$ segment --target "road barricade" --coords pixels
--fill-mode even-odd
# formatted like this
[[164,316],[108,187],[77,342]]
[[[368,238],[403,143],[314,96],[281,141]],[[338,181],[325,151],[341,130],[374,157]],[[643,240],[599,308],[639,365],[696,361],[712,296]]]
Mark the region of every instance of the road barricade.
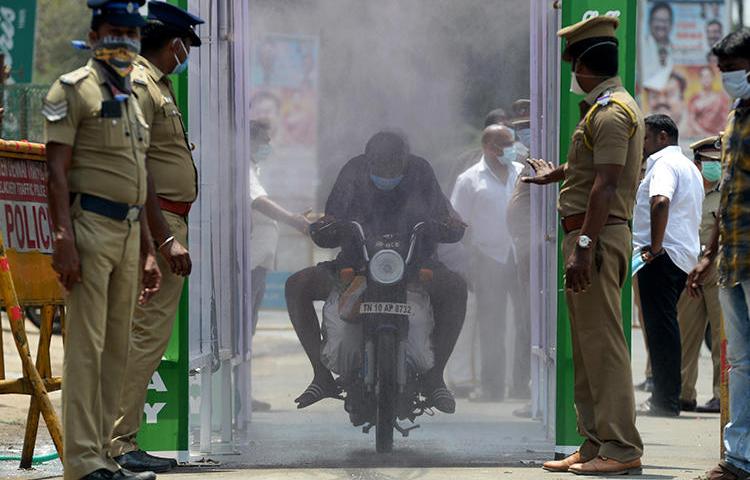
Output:
[[[49,352],[55,313],[63,323],[65,316],[63,292],[51,267],[52,229],[47,203],[45,151],[42,144],[0,140],[0,265],[0,290],[2,294],[2,305],[6,310],[14,340],[23,366],[23,377],[15,379],[6,379],[2,346],[2,329],[0,329],[0,394],[22,394],[31,396],[20,468],[31,468],[40,415],[44,417],[45,423],[62,461],[62,439],[60,422],[47,394],[61,389],[61,377],[52,375]],[[36,363],[32,359],[25,328],[24,309],[30,307],[41,308],[42,317]]]

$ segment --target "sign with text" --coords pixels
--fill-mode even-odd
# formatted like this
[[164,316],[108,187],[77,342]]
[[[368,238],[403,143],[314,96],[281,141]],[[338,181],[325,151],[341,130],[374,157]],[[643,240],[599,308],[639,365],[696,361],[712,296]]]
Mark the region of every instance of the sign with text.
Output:
[[0,140],[0,229],[10,263],[18,298],[22,305],[62,304],[63,294],[55,273],[51,267],[51,255],[53,247],[51,218],[49,214],[47,199],[45,151],[44,145],[32,143]]
[[6,247],[21,252],[39,251],[43,253],[52,253],[51,221],[47,206],[46,177],[45,163],[11,158],[4,158],[0,155],[0,227]]
[[5,65],[10,67],[10,76],[9,83],[30,83],[32,80],[34,57],[37,0],[3,0],[0,4],[0,53],[5,54]]

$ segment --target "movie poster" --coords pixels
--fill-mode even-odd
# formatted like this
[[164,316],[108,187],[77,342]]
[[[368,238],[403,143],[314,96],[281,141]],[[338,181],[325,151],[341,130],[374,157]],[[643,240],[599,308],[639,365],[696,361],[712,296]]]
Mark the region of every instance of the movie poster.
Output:
[[279,34],[264,34],[256,41],[252,61],[252,74],[251,119],[266,119],[271,125],[271,144],[273,152],[265,164],[260,166],[262,182],[269,194],[280,197],[289,208],[304,210],[313,207],[317,185],[318,57],[318,38],[310,36]]
[[665,113],[675,120],[680,132],[680,144],[684,147],[696,140],[717,134],[724,129],[731,101],[722,88],[721,75],[718,69],[716,58],[710,53],[711,47],[728,33],[728,14],[724,0],[706,1],[667,1],[646,0],[641,3],[640,41],[639,48],[639,84],[643,114]]

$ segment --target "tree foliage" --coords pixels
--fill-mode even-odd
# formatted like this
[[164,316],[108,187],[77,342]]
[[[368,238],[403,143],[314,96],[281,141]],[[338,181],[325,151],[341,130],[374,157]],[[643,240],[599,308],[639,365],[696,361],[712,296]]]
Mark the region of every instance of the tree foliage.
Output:
[[86,40],[90,26],[91,12],[84,0],[37,0],[37,20],[34,82],[40,84],[51,84],[59,75],[73,70],[83,65],[89,56],[88,52],[77,50],[71,46],[71,40]]

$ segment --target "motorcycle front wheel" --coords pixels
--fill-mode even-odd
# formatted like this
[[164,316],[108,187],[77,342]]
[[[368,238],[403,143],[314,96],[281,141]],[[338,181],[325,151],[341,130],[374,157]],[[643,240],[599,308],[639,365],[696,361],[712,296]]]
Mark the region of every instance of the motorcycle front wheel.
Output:
[[396,336],[394,332],[381,332],[378,338],[377,361],[377,380],[378,386],[377,409],[376,438],[376,452],[381,453],[388,453],[392,451],[394,430],[394,423],[396,416],[397,390],[396,383],[396,362],[397,358],[396,347]]

